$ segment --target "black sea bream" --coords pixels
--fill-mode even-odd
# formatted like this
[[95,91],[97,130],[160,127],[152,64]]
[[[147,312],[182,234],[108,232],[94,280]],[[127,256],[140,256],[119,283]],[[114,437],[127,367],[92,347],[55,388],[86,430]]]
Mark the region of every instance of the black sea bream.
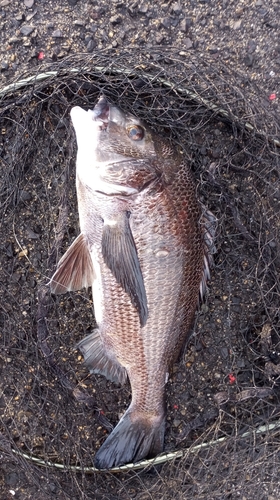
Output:
[[81,232],[61,260],[50,284],[52,293],[62,293],[91,286],[97,327],[91,334],[79,343],[79,347],[91,372],[101,374],[113,382],[123,384],[128,377],[132,391],[131,405],[95,456],[95,467],[104,469],[154,456],[163,450],[166,414],[165,403],[165,386],[170,368],[178,356],[192,325],[200,291],[203,287],[208,273],[204,233],[196,190],[188,165],[168,140],[150,130],[144,123],[133,115],[124,113],[101,97],[93,110],[86,111],[76,106],[70,111],[78,143],[76,182]]

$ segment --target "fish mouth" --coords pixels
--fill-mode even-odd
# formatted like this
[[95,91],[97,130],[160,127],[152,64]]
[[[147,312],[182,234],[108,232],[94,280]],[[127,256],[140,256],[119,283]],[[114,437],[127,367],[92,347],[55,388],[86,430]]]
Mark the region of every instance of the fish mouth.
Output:
[[97,122],[101,122],[100,125],[102,130],[104,130],[107,128],[109,120],[110,108],[110,106],[105,96],[101,95],[97,103],[92,111],[91,110],[92,116],[92,120],[96,121]]
[[109,103],[104,95],[101,95],[98,100],[93,110],[88,111],[91,115],[91,119],[99,126],[101,131],[108,131],[110,123],[114,123],[118,126],[125,127],[126,125],[126,116],[118,107],[113,105]]

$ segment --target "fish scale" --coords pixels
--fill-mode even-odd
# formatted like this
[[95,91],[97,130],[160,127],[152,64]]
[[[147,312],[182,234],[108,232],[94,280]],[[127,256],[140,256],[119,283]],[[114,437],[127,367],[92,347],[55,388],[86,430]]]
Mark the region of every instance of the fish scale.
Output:
[[87,112],[77,107],[70,111],[78,142],[77,165],[77,191],[81,234],[62,258],[50,283],[52,293],[62,293],[84,286],[92,286],[97,329],[78,344],[91,371],[102,374],[115,382],[124,383],[128,376],[132,391],[131,404],[115,428],[102,445],[95,458],[96,467],[104,469],[154,456],[163,450],[166,414],[165,401],[165,386],[169,371],[176,360],[191,328],[198,301],[200,287],[204,287],[209,271],[207,263],[211,258],[204,236],[205,229],[201,221],[201,210],[190,171],[183,158],[169,142],[153,132],[142,122],[132,115],[124,113],[101,97],[94,109]]

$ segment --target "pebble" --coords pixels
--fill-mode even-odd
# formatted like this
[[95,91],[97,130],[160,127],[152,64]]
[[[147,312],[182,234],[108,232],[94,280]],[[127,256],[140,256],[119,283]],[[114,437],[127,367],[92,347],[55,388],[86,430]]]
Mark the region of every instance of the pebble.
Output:
[[35,9],[34,11],[29,13],[30,14],[27,14],[25,19],[28,23],[37,13],[37,10]]
[[55,483],[50,482],[48,486],[49,486],[49,488],[52,493],[56,493],[57,489],[57,487]]
[[192,20],[189,18],[184,18],[180,23],[180,27],[181,31],[187,32],[191,26],[192,24]]
[[4,7],[9,5],[11,2],[11,0],[3,0],[1,1],[0,2],[0,7]]
[[224,347],[222,347],[221,350],[221,355],[223,359],[227,359],[229,355],[229,351],[228,348]]
[[161,44],[164,40],[164,38],[165,38],[163,34],[159,33],[157,33],[155,37],[155,40],[157,44]]
[[35,27],[31,26],[22,26],[20,30],[20,33],[25,36],[28,36],[34,31]]
[[55,30],[52,34],[52,37],[55,38],[60,38],[64,35],[62,35],[62,31],[58,29],[59,30]]
[[175,3],[172,7],[172,12],[177,15],[181,14],[182,10],[182,7],[180,3]]
[[1,71],[4,71],[8,69],[9,67],[9,66],[8,62],[4,61],[2,61],[1,64]]
[[85,26],[85,21],[81,19],[77,19],[74,21],[74,25],[77,26]]
[[139,13],[143,14],[147,14],[149,10],[149,8],[147,4],[143,4],[139,6],[138,11]]
[[8,474],[7,475],[5,479],[7,485],[14,487],[18,483],[19,477],[17,473],[13,472],[12,472]]
[[31,239],[36,239],[40,238],[40,234],[34,232],[31,228],[27,228],[26,231],[27,237]]
[[184,41],[185,48],[188,49],[192,48],[193,47],[193,43],[191,39],[187,37],[188,38],[186,38],[182,41]]
[[33,6],[34,2],[34,0],[24,0],[24,4],[27,8],[31,8]]
[[171,26],[171,19],[169,17],[165,17],[161,19],[161,26],[165,28],[165,29],[169,29]]
[[240,20],[236,21],[233,25],[233,29],[236,30],[240,29],[242,22],[241,18]]
[[21,192],[20,190],[19,197],[20,201],[31,201],[32,197],[30,193],[24,190],[22,190]]
[[24,248],[26,249],[21,250],[18,254],[18,256],[19,258],[24,257],[26,257],[28,254],[28,249]]
[[247,54],[244,58],[244,64],[248,67],[252,67],[254,62],[254,55],[252,54]]
[[86,45],[87,44],[88,44],[91,39],[92,41],[92,34],[90,33],[86,33],[85,36],[84,40]]
[[86,46],[88,54],[89,53],[91,53],[96,46],[96,42],[92,39],[90,39]]
[[173,424],[174,427],[179,427],[181,423],[181,419],[174,419]]
[[249,40],[248,45],[248,53],[251,54],[254,52],[255,52],[257,45],[255,41],[253,40]]
[[118,15],[114,15],[116,16],[112,16],[110,19],[111,24],[115,25],[120,24],[123,20],[122,16]]

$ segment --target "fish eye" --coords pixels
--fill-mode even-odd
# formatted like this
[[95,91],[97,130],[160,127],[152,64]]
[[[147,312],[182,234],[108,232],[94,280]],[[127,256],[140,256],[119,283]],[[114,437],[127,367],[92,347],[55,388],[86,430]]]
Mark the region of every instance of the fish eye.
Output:
[[129,138],[133,140],[134,141],[138,141],[143,139],[144,135],[144,131],[143,127],[137,125],[133,125],[128,128],[127,131]]

